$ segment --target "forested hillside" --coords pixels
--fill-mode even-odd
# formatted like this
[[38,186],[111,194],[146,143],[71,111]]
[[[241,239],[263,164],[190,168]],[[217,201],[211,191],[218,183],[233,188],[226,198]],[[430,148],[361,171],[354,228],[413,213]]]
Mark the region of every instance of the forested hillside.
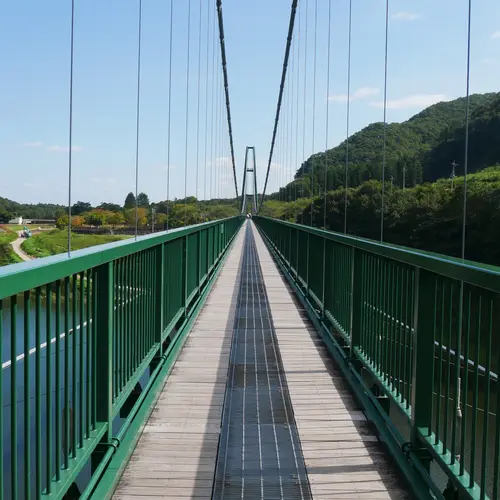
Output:
[[[429,181],[450,176],[452,160],[458,163],[456,174],[463,174],[463,166],[465,131],[465,97],[448,102],[442,102],[429,107],[403,123],[392,123],[387,125],[386,179],[401,187],[405,177],[405,186],[410,187]],[[500,93],[472,94],[470,102],[469,172],[475,172],[500,161]],[[383,157],[383,123],[373,123],[349,138],[349,185],[354,187],[372,179],[381,180]],[[297,171],[294,183],[288,185],[285,199],[294,199],[296,190],[304,196],[309,196],[324,190],[325,152],[320,152],[312,156],[303,163]],[[346,141],[327,151],[327,190],[336,189],[345,184]],[[311,174],[314,169],[314,193],[311,192]]]
[[[405,189],[390,185],[386,186],[384,205],[384,241],[391,243],[459,257],[461,249],[464,177],[457,177],[453,183],[447,178]],[[468,176],[467,191],[468,195],[466,237],[466,259],[500,266],[500,246],[497,241],[500,230],[500,167],[492,167]],[[381,182],[372,179],[357,187],[348,189],[347,196],[348,207],[347,226],[349,234],[378,240],[380,235],[381,197]],[[312,198],[305,198],[292,202],[268,201],[264,203],[262,214],[295,222],[311,224],[311,207],[313,226],[324,227],[324,196]],[[345,190],[341,188],[329,192],[326,198],[326,229],[344,232]]]

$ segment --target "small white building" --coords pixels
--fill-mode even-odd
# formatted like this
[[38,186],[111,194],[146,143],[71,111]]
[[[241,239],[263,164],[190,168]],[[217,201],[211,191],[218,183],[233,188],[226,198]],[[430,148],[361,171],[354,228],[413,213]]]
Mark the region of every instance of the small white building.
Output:
[[23,223],[23,217],[17,217],[12,219],[7,223],[11,224],[22,225]]

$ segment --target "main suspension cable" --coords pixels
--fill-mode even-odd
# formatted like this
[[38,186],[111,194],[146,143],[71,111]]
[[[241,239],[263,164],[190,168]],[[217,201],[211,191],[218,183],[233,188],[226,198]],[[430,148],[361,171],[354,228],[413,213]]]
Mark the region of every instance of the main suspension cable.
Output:
[[219,33],[221,52],[222,67],[224,79],[224,87],[227,117],[231,155],[236,198],[238,198],[238,190],[235,159],[232,127],[230,105],[228,80],[227,71],[227,65],[224,34],[222,6],[222,0],[217,0],[218,21],[219,27]]
[[276,135],[280,114],[283,95],[284,86],[286,78],[288,62],[290,52],[290,48],[293,35],[294,26],[298,0],[292,0],[291,10],[288,33],[284,59],[279,93],[276,112],[269,156],[263,191],[259,206],[258,213],[261,210],[267,186],[271,164],[273,156]]

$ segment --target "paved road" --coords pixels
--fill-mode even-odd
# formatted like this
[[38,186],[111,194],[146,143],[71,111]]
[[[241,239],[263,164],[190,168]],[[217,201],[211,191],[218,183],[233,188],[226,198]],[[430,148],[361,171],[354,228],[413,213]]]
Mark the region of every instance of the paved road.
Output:
[[11,243],[12,247],[14,251],[23,261],[27,261],[32,260],[32,257],[31,257],[25,252],[21,249],[21,245],[25,239],[26,238],[21,237],[23,231],[17,231],[18,237],[18,238]]

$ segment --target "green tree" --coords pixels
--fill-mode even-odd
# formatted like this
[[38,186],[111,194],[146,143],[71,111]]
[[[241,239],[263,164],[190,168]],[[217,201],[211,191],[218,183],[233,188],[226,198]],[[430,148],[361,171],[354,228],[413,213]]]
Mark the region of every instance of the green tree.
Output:
[[120,205],[114,203],[102,202],[97,208],[112,212],[120,212],[122,208]]
[[106,222],[106,217],[104,212],[96,209],[90,212],[89,212],[84,216],[86,224],[93,226],[100,226],[105,224]]
[[148,196],[144,193],[142,192],[138,194],[137,199],[137,203],[138,207],[143,208],[149,208],[150,204]]
[[12,218],[12,214],[0,206],[0,223],[8,223],[8,221]]
[[127,196],[124,203],[124,208],[126,209],[130,209],[135,207],[135,204],[136,202],[134,194],[131,191]]
[[66,229],[68,226],[69,219],[67,214],[62,214],[64,215],[59,216],[56,221],[56,227],[61,230]]
[[113,226],[116,226],[124,224],[125,220],[124,214],[121,212],[112,212],[108,218],[107,219],[107,223]]
[[81,201],[77,201],[76,203],[72,205],[71,211],[72,215],[80,215],[91,210],[92,209],[92,205],[90,203]]

